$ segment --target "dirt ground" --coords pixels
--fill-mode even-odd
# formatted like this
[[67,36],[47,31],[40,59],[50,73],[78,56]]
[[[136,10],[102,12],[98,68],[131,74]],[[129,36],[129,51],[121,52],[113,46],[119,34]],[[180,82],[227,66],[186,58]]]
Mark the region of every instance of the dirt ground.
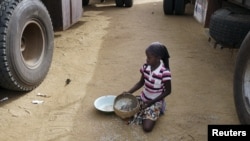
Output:
[[[193,16],[193,5],[188,4],[186,8],[186,14],[182,16],[166,16],[163,12],[163,0],[135,0],[132,8],[117,8],[113,0],[108,0],[104,3],[92,0],[89,6],[84,7],[84,12],[80,21],[66,31],[55,32],[55,47],[52,65],[48,75],[42,84],[33,91],[26,93],[19,93],[0,89],[1,99],[8,96],[8,100],[0,102],[0,140],[5,141],[109,141],[194,141],[207,141],[207,124],[239,124],[233,100],[233,77],[235,58],[237,54],[237,50],[213,48],[213,44],[208,42],[208,37],[202,24],[198,23]],[[160,118],[152,133],[144,133],[139,125],[128,125],[113,113],[103,113],[96,110],[93,104],[95,99],[104,95],[117,95],[133,86],[140,77],[139,69],[145,61],[145,48],[153,41],[160,41],[166,45],[170,53],[170,64],[172,75],[172,94],[166,98],[167,104],[166,114]],[[43,100],[43,104],[32,104],[32,100]],[[69,84],[65,86],[65,79],[72,79]],[[40,93],[46,95],[46,97],[37,96]],[[138,95],[140,91],[134,94]]]

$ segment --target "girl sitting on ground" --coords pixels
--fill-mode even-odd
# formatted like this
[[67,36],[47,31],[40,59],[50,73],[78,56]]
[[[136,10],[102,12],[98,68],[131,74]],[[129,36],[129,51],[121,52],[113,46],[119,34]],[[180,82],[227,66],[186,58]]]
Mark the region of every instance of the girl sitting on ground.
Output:
[[140,106],[140,111],[132,117],[128,124],[142,124],[143,130],[147,132],[152,131],[157,120],[161,114],[164,114],[166,104],[164,98],[171,93],[171,74],[169,64],[169,54],[167,48],[161,43],[157,42],[153,42],[146,50],[146,63],[140,68],[141,76],[140,80],[129,90],[122,93],[123,94],[132,94],[136,91],[143,87],[143,89],[140,96],[136,96],[139,102]]

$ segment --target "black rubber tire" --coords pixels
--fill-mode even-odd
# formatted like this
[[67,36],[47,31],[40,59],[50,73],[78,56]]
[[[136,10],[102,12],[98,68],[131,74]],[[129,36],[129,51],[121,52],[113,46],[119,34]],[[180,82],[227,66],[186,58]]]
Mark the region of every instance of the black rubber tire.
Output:
[[176,15],[183,15],[185,13],[185,9],[186,1],[184,0],[175,0],[174,9]]
[[48,12],[46,8],[40,0],[1,0],[0,11],[0,79],[0,86],[11,90],[20,91],[28,91],[32,90],[42,83],[48,72],[51,64],[53,54],[54,40],[54,33],[51,20]]
[[234,9],[224,8],[223,8],[216,11],[215,11],[211,17],[209,27],[209,33],[211,37],[215,39],[215,41],[224,46],[228,46],[234,48],[239,48],[244,38],[250,29],[250,15],[246,14],[239,14],[235,11],[232,10]]
[[234,75],[234,97],[235,105],[239,120],[242,124],[250,124],[250,82],[249,84],[250,76],[250,30],[247,35],[243,41],[238,53],[236,63]]
[[115,0],[116,6],[119,7],[123,7],[125,3],[125,1],[123,0]]
[[82,6],[87,6],[89,4],[89,0],[82,0]]
[[133,0],[124,0],[125,7],[132,7],[133,5]]
[[164,0],[163,2],[163,6],[164,14],[167,15],[172,15],[174,12],[174,0]]

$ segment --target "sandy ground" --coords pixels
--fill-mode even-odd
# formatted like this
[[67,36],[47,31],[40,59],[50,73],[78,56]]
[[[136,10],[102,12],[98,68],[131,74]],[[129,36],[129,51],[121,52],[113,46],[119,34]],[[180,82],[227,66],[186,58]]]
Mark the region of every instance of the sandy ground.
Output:
[[[103,3],[93,0],[89,6],[84,7],[84,13],[80,21],[66,31],[55,33],[55,47],[52,65],[48,75],[42,84],[33,91],[26,93],[19,93],[0,89],[1,98],[8,97],[8,100],[0,102],[0,140],[5,141],[94,141],[137,141],[141,140],[148,141],[207,141],[207,124],[239,124],[234,105],[232,85],[235,59],[238,50],[220,49],[214,49],[212,44],[208,42],[208,37],[203,26],[193,18],[193,5],[187,5],[186,14],[182,16],[166,16],[163,12],[163,0],[134,0],[134,6],[130,8],[117,8],[112,0]],[[104,95],[117,95],[133,86],[140,76],[139,69],[145,61],[144,49],[153,41],[160,41],[166,45],[170,53],[170,64],[172,75],[172,94],[166,98],[168,108],[165,115],[161,117],[152,133],[144,133],[140,126],[128,125],[113,113],[103,113],[96,110],[93,105],[95,99]],[[43,104],[31,104],[32,100],[44,100]],[[65,86],[65,82],[67,78],[71,79],[71,83]],[[46,97],[37,96],[40,93],[46,95]],[[139,95],[139,91],[134,94]]]

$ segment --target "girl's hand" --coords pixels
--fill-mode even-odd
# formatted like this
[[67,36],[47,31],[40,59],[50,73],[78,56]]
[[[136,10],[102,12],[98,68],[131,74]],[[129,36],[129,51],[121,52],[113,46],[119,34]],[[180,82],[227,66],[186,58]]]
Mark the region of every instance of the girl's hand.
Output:
[[141,108],[144,109],[146,109],[148,107],[146,103],[144,104],[143,104]]
[[145,101],[147,102],[144,102],[143,106],[142,104],[142,109],[145,109],[151,105],[150,101]]

